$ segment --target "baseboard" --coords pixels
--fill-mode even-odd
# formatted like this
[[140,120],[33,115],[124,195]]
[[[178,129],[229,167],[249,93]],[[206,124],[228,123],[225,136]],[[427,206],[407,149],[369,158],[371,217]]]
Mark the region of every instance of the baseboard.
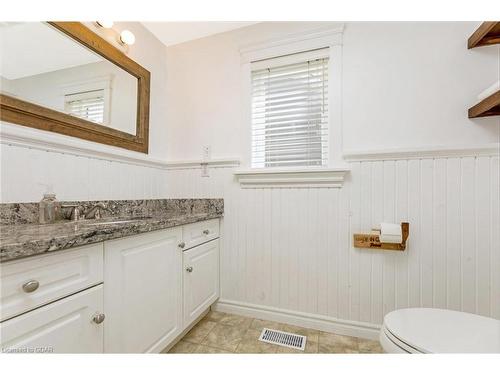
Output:
[[338,319],[316,314],[312,314],[277,308],[267,306],[251,304],[227,300],[219,300],[212,308],[216,311],[236,314],[249,317],[274,321],[338,334],[345,335],[374,340],[378,340],[380,328],[380,326],[375,324]]

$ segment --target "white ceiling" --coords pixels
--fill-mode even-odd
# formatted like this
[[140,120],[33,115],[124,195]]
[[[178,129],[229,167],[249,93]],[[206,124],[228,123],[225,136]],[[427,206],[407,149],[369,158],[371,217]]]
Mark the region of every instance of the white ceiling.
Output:
[[2,56],[0,68],[0,75],[11,80],[54,71],[104,60],[100,56],[87,49],[48,25],[40,22],[30,22],[28,23],[0,23],[0,55]]
[[232,30],[248,26],[259,22],[142,22],[142,24],[158,38],[161,42],[167,46],[173,45]]

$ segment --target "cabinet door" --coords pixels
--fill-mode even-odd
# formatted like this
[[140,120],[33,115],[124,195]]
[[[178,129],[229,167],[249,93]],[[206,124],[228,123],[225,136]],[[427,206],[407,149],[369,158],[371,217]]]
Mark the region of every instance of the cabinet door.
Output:
[[183,253],[184,285],[184,328],[190,324],[219,297],[219,240],[217,239],[188,250]]
[[164,230],[105,242],[104,301],[104,310],[107,316],[104,343],[105,352],[135,353],[148,352],[160,352],[182,331],[182,281],[181,277],[182,253],[178,246],[182,237],[182,228]]
[[103,285],[99,285],[18,316],[0,324],[1,347],[3,352],[66,353],[103,353],[103,323],[98,324],[93,321],[94,314],[103,311]]

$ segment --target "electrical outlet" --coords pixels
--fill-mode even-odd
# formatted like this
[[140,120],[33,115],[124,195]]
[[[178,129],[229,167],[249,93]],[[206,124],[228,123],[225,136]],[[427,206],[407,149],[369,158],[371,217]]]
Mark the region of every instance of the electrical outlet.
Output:
[[209,172],[208,163],[201,163],[201,177],[209,177]]
[[203,147],[202,153],[203,157],[203,160],[210,160],[211,156],[211,147],[210,145],[206,145],[204,146]]

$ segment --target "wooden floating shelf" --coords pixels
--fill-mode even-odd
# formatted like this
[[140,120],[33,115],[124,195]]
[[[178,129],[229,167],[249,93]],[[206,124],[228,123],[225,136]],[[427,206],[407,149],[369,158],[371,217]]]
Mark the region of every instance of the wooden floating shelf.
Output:
[[500,115],[500,90],[499,90],[486,98],[468,110],[468,117],[471,118],[486,117],[491,116]]
[[500,21],[488,21],[482,23],[478,29],[469,37],[468,42],[468,49],[483,46],[498,44],[500,44]]
[[409,223],[405,222],[401,223],[402,233],[402,243],[384,243],[380,242],[380,234],[375,233],[363,234],[354,234],[354,247],[361,248],[367,248],[377,250],[383,250],[404,251],[406,248],[406,242],[408,238],[409,234]]

